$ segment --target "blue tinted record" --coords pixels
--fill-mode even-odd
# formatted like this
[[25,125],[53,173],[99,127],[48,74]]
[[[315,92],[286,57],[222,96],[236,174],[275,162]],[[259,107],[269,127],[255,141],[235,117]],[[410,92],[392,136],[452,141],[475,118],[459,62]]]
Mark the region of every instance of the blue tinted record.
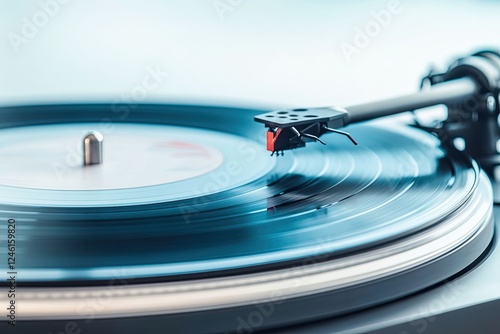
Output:
[[[282,157],[270,157],[263,144],[265,129],[251,121],[257,111],[212,107],[151,105],[138,108],[122,119],[106,105],[70,105],[3,109],[4,128],[0,130],[0,215],[3,220],[14,217],[18,225],[20,259],[18,269],[22,281],[28,283],[56,282],[63,285],[68,282],[88,282],[119,278],[170,280],[179,277],[199,277],[225,275],[229,272],[249,272],[279,268],[319,255],[340,256],[372,248],[426,229],[444,219],[470,199],[480,181],[477,165],[466,157],[447,154],[433,136],[405,126],[384,127],[372,125],[353,125],[348,129],[360,144],[355,147],[343,136],[325,135],[326,147],[312,142],[304,149],[288,152]],[[104,159],[102,165],[86,166],[82,164],[81,138],[87,131],[100,131],[104,138]],[[2,248],[2,264],[6,255]]]

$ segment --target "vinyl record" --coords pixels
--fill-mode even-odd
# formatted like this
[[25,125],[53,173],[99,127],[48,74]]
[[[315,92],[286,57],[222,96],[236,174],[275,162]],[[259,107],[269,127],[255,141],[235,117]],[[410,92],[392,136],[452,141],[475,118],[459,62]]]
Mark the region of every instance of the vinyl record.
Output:
[[[461,154],[444,150],[434,136],[403,125],[358,125],[347,128],[360,145],[354,146],[344,136],[326,135],[326,146],[309,142],[305,148],[271,158],[263,143],[265,129],[251,120],[260,111],[213,107],[165,105],[140,105],[126,115],[117,114],[113,105],[61,105],[8,108],[1,109],[0,155],[6,157],[0,165],[0,219],[15,219],[18,226],[19,278],[26,288],[25,319],[59,319],[79,317],[75,308],[88,294],[106,290],[106,282],[117,280],[130,281],[96,317],[111,318],[152,315],[174,326],[186,326],[184,316],[219,319],[205,329],[215,332],[234,329],[234,318],[256,303],[268,301],[278,291],[280,306],[266,326],[348,312],[395,298],[429,286],[464,269],[484,252],[492,237],[490,185],[474,161]],[[82,135],[88,131],[100,131],[104,137],[104,164],[95,166],[82,166],[80,146]],[[311,306],[310,311],[297,316],[292,306],[299,301]],[[49,296],[50,311],[40,311],[39,295]],[[7,262],[7,253],[2,249],[0,263]],[[365,294],[369,285],[373,293]]]

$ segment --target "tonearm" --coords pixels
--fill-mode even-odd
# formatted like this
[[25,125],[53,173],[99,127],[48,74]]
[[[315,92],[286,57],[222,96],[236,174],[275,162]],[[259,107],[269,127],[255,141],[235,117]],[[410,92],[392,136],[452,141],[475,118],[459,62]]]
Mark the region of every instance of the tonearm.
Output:
[[332,107],[283,109],[256,116],[255,121],[263,123],[267,128],[267,148],[273,154],[283,154],[283,151],[303,147],[309,141],[317,141],[324,144],[320,137],[329,132],[337,133],[348,137],[353,143],[357,144],[350,134],[340,129],[350,124],[442,104],[448,107],[448,115],[446,119],[435,126],[422,126],[416,121],[414,125],[434,133],[445,145],[452,145],[458,137],[465,145],[462,149],[477,160],[487,172],[492,173],[492,169],[500,163],[500,153],[497,147],[497,142],[500,138],[500,54],[493,51],[481,51],[470,56],[458,59],[450,65],[445,73],[431,73],[423,78],[421,87],[428,86],[417,93],[343,108]]

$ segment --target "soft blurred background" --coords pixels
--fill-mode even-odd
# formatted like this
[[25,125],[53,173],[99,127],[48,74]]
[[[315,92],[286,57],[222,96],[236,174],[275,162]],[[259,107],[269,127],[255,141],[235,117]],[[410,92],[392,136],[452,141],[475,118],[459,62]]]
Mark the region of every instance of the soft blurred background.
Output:
[[98,0],[26,0],[20,1],[0,0],[0,105],[46,102],[159,102],[177,102],[287,107],[292,106],[351,105],[375,99],[414,91],[432,64],[440,68],[456,57],[487,47],[500,48],[500,1],[487,0],[421,1],[412,0],[380,1],[243,0]]

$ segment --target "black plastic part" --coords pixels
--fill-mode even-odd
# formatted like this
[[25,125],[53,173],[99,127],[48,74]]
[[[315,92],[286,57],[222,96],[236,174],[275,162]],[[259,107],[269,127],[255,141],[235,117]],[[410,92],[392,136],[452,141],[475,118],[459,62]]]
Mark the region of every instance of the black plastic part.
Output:
[[494,177],[496,167],[500,165],[500,155],[498,142],[500,138],[500,128],[499,124],[500,106],[500,54],[490,51],[484,51],[469,57],[460,59],[450,66],[449,70],[443,76],[443,80],[452,80],[462,77],[470,77],[478,83],[479,87],[475,94],[458,103],[448,103],[448,118],[436,132],[442,141],[449,146],[454,146],[457,139],[466,146],[460,148],[476,159],[491,178]]
[[346,111],[338,108],[322,107],[324,108],[302,108],[278,110],[255,116],[254,119],[257,122],[263,123],[268,127],[282,128],[307,126],[316,123],[325,123],[330,124],[332,128],[336,128],[346,126],[348,115]]
[[304,147],[306,142],[311,141],[318,141],[325,144],[318,138],[328,131],[328,128],[336,129],[348,125],[348,113],[343,109],[327,107],[322,108],[303,108],[282,110],[278,110],[264,114],[258,115],[254,117],[254,121],[262,123],[269,128],[268,133],[268,150],[278,153],[284,151]]

